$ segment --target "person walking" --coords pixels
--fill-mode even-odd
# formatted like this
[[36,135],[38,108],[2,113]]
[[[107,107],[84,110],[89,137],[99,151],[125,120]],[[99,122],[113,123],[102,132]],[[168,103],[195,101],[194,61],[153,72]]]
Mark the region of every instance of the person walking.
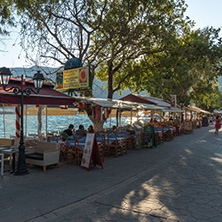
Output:
[[219,114],[217,117],[216,115],[215,128],[215,134],[218,134],[218,132],[221,127],[220,123],[220,119]]

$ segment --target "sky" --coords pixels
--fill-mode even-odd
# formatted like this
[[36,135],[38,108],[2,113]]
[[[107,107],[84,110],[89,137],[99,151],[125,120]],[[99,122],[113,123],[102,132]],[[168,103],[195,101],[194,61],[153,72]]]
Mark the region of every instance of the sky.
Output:
[[[185,0],[186,4],[188,4],[188,9],[187,7],[186,15],[190,17],[190,19],[194,20],[196,24],[194,28],[203,28],[209,26],[213,26],[214,28],[218,28],[222,27],[222,15],[221,11],[222,7],[222,0]],[[1,50],[3,50],[6,52],[0,52],[0,67],[4,67],[3,66],[11,68],[14,67],[30,67],[30,62],[25,60],[25,55],[22,49],[19,45],[18,30],[13,29],[9,37],[0,37],[3,39],[4,45],[0,44]],[[219,35],[222,36],[222,31]]]

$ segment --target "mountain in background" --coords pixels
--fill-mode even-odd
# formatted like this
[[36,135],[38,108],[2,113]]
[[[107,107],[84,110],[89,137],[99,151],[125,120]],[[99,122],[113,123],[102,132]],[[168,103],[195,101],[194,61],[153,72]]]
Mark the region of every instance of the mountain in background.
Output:
[[[93,94],[95,98],[107,98],[108,92],[108,90],[103,87],[108,85],[106,82],[102,82],[98,79],[95,77],[93,84]],[[34,67],[26,68],[18,67],[14,68],[10,68],[11,71],[14,77],[20,77],[22,74],[26,76],[27,80],[28,79],[32,78],[35,73],[39,70],[36,66],[32,66]],[[54,74],[51,75],[47,77],[50,78],[54,81],[55,81],[55,73],[53,72],[55,72],[59,69],[58,68],[42,67],[40,69],[41,71],[44,75],[46,77],[45,73],[54,73]],[[122,91],[122,95],[120,97],[119,92],[114,93],[113,98],[114,99],[118,99],[123,97],[131,93],[132,92],[129,89]],[[146,95],[146,92],[144,91],[139,94],[143,95]]]

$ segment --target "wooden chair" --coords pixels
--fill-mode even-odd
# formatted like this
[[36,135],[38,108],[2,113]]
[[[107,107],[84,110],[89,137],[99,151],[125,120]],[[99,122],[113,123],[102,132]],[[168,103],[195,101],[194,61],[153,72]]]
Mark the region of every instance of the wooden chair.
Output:
[[70,146],[68,142],[68,141],[67,139],[66,148],[66,163],[73,162],[77,163],[76,162],[76,157],[75,144],[74,146]]
[[[123,155],[123,153],[127,154],[127,151],[128,147],[126,133],[116,133],[116,135],[119,147],[120,147],[121,155]],[[120,138],[121,140],[121,141],[119,140]]]
[[164,141],[169,141],[173,140],[173,135],[170,129],[164,132]]
[[99,145],[99,149],[102,162],[104,162],[105,150],[106,150],[105,137],[104,135],[97,135],[97,141]]
[[80,139],[76,139],[75,142],[75,164],[78,165],[76,164],[80,165],[81,163],[82,158],[83,154],[83,148],[82,144],[85,143],[86,137],[84,137]]
[[108,156],[111,156],[109,155],[113,154],[117,157],[119,153],[120,148],[117,140],[116,134],[112,133],[108,133],[107,136],[107,143],[108,147],[107,148]]

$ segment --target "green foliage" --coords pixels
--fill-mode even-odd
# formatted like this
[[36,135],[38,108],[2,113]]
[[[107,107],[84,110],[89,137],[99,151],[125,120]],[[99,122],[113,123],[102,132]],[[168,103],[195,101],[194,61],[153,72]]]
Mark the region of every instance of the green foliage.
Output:
[[[97,76],[100,80],[108,82],[108,98],[112,98],[114,92],[129,88],[134,92],[148,91],[150,95],[169,99],[170,94],[176,94],[178,101],[182,100],[188,105],[191,101],[210,108],[214,106],[208,95],[209,93],[214,99],[218,91],[215,87],[218,78],[221,74],[221,45],[222,41],[219,37],[220,29],[208,28],[201,30],[192,30],[193,22],[183,15],[187,6],[183,0],[79,0],[15,0],[14,2],[21,19],[22,31],[22,46],[26,51],[28,57],[35,61],[32,56],[34,51],[42,64],[46,64],[53,59],[63,65],[69,58],[74,57],[78,58],[82,64],[91,66],[92,74]],[[7,12],[5,18],[10,18]],[[0,3],[8,1],[1,0]]]
[[7,30],[7,26],[11,26],[15,25],[14,21],[14,17],[12,11],[13,0],[0,0],[0,35],[6,35],[10,33]]

